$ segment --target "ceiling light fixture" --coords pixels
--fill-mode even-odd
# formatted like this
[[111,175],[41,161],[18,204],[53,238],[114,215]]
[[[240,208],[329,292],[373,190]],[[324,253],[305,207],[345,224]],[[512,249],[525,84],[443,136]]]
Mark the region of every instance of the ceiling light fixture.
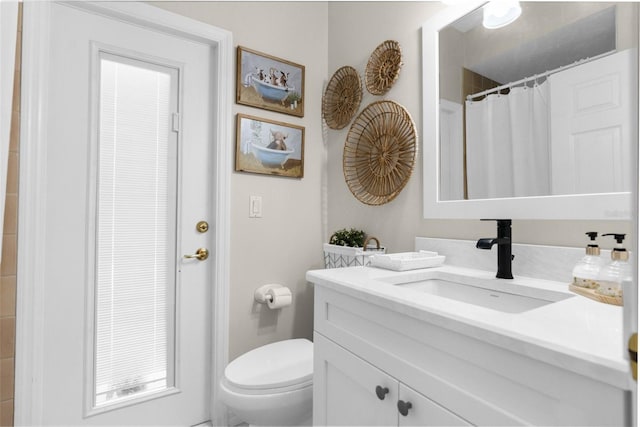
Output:
[[483,9],[483,26],[488,29],[495,29],[503,27],[515,21],[521,14],[522,10],[519,1],[515,0],[493,0],[486,4]]

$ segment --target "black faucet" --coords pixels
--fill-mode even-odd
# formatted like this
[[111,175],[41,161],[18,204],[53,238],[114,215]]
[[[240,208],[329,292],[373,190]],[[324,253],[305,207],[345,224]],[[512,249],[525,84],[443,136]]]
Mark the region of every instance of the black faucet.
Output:
[[483,219],[483,221],[497,221],[497,238],[482,238],[477,241],[476,248],[490,250],[494,244],[498,245],[497,255],[498,257],[498,267],[496,277],[504,279],[513,279],[512,270],[512,258],[511,219]]

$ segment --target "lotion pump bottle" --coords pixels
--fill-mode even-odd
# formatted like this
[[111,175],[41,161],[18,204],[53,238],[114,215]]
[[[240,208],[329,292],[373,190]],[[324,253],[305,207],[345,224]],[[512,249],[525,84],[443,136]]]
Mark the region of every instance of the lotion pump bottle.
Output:
[[591,239],[585,250],[586,254],[576,265],[573,270],[573,285],[585,288],[594,289],[598,287],[598,283],[599,275],[604,263],[600,255],[600,249],[595,241],[598,233],[596,232],[587,232],[586,234]]
[[611,261],[601,269],[598,280],[599,286],[596,290],[597,293],[608,296],[622,297],[622,282],[626,280],[631,280],[631,267],[628,261],[629,257],[628,251],[622,245],[626,234],[622,234],[608,233],[601,236],[614,236],[617,242],[617,246],[611,251]]

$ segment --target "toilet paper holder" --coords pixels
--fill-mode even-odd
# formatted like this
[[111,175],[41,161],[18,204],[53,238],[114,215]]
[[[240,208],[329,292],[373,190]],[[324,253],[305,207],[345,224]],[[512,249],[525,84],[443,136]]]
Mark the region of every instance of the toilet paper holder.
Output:
[[272,302],[272,296],[267,294],[268,291],[272,289],[283,288],[283,286],[278,284],[267,284],[258,288],[254,293],[254,298],[256,302],[263,304],[267,304],[268,302]]

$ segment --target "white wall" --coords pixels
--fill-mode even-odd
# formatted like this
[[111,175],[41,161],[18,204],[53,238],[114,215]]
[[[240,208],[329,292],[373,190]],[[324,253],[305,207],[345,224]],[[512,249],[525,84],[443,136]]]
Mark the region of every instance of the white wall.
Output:
[[[363,72],[369,56],[378,44],[387,39],[397,40],[403,49],[404,63],[398,80],[394,87],[383,97],[401,103],[411,114],[418,128],[419,142],[422,148],[421,67],[421,26],[431,16],[445,6],[439,2],[329,2],[329,77],[341,66],[351,65]],[[354,198],[345,183],[342,172],[342,150],[349,127],[339,131],[330,131],[328,176],[329,180],[329,231],[344,227],[356,227],[380,238],[381,242],[392,252],[412,250],[414,236],[468,239],[494,236],[496,224],[472,220],[423,220],[422,215],[422,165],[421,156],[417,161],[412,177],[398,197],[386,205],[375,207],[364,205]],[[608,221],[514,221],[513,228],[514,241],[521,243],[542,244],[566,246],[583,246],[586,241],[584,231],[593,231],[630,233],[630,222]],[[361,108],[379,98],[366,93]],[[607,242],[602,239],[601,246],[612,247],[613,240]],[[517,262],[513,269],[517,272]]]
[[[239,45],[305,65],[305,116],[302,118],[234,104],[232,113],[242,113],[305,127],[304,178],[296,179],[235,172],[231,178],[231,259],[229,355],[230,360],[251,349],[267,343],[294,337],[312,337],[313,290],[304,279],[306,270],[323,267],[320,208],[322,137],[320,118],[322,86],[327,74],[327,2],[158,2],[153,5],[232,31],[235,46]],[[291,288],[294,293],[293,306],[274,311],[252,301],[255,288],[268,283],[280,283]],[[248,219],[250,194],[261,196],[263,200],[263,218]],[[235,148],[235,140],[227,142]]]

